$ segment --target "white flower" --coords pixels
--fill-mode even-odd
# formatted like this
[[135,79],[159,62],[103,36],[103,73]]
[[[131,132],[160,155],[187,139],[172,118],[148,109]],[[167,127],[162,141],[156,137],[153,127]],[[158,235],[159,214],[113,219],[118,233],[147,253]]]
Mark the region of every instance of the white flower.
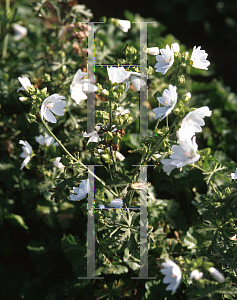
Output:
[[117,108],[115,112],[115,116],[117,116],[121,114],[122,115],[126,114],[130,114],[130,110],[128,109],[124,109],[124,108],[120,106],[118,107]]
[[183,120],[181,124],[181,128],[178,130],[177,135],[180,141],[191,138],[196,132],[201,132],[202,130],[201,126],[202,126],[206,125],[203,119],[205,117],[210,117],[212,113],[212,111],[206,106],[205,106],[188,113]]
[[169,45],[166,45],[166,48],[160,49],[161,55],[157,55],[156,58],[157,62],[154,67],[156,72],[160,72],[163,76],[173,64],[174,62],[174,52],[179,52],[179,46],[177,43],[173,43],[170,48]]
[[140,91],[141,86],[147,85],[146,84],[146,82],[140,78],[139,77],[139,76],[144,77],[146,77],[146,75],[138,73],[139,72],[133,72],[125,71],[130,74],[129,78],[124,81],[126,83],[126,87],[125,92],[129,89],[130,85],[130,81],[131,83],[137,91]]
[[119,152],[117,150],[115,155],[118,160],[122,161],[126,158]]
[[70,195],[70,200],[74,201],[78,201],[86,197],[87,193],[89,193],[90,189],[90,186],[89,179],[85,180],[83,180],[80,184],[79,188],[77,187],[73,187],[73,188],[75,195]]
[[173,51],[174,52],[180,52],[180,47],[178,43],[173,43],[171,46],[171,48]]
[[58,146],[58,143],[54,143],[54,139],[51,135],[50,137],[46,132],[45,136],[41,135],[35,137],[35,140],[41,145],[51,146],[50,145]]
[[209,271],[212,275],[214,278],[215,279],[220,283],[223,283],[225,281],[225,277],[216,269],[213,267],[212,266],[209,270]]
[[122,208],[123,204],[123,200],[121,199],[116,199],[112,200],[108,205],[111,207],[120,208]]
[[196,153],[198,147],[196,143],[196,138],[195,136],[191,139],[190,139],[179,141],[179,145],[174,145],[173,144],[172,149],[174,153],[167,159],[161,159],[161,163],[164,164],[163,169],[167,174],[168,175],[170,175],[170,172],[175,168],[180,168],[188,164],[191,164],[199,160],[200,156],[200,155]]
[[83,133],[83,137],[90,137],[87,143],[87,146],[90,142],[94,142],[97,143],[102,140],[99,136],[98,134],[98,130],[100,130],[100,126],[95,126],[95,129],[97,130],[90,132],[92,133],[87,133],[89,134],[85,133],[87,132]]
[[159,118],[160,116],[162,121],[166,116],[168,116],[173,109],[177,102],[178,93],[176,92],[177,88],[176,86],[169,85],[169,89],[165,89],[163,92],[162,97],[157,97],[158,101],[165,107],[158,107],[154,109],[153,110],[154,113],[156,113],[155,119]]
[[203,273],[196,269],[192,271],[190,275],[190,279],[194,279],[198,281],[198,280],[202,278],[203,274]]
[[27,141],[20,140],[19,143],[23,145],[22,148],[23,152],[20,155],[21,158],[25,158],[22,164],[21,165],[20,171],[21,170],[22,170],[30,160],[31,159],[32,149],[30,145]]
[[114,66],[108,67],[107,65],[107,70],[109,78],[109,79],[112,83],[113,84],[118,83],[116,84],[122,83],[131,75],[129,71],[128,73],[123,66],[117,67],[112,67]]
[[161,273],[165,275],[163,282],[165,284],[169,284],[166,288],[167,291],[172,291],[174,294],[181,282],[181,271],[178,265],[173,262],[173,261],[166,259],[167,260],[163,263],[162,264],[163,268],[161,271]]
[[192,62],[192,66],[195,68],[201,69],[208,70],[208,65],[209,67],[210,63],[207,59],[208,54],[204,51],[206,50],[201,50],[201,46],[198,47],[194,46],[192,54],[190,59]]
[[149,47],[151,48],[147,48],[147,53],[150,55],[158,55],[159,53],[159,48],[157,47]]
[[135,88],[135,89],[139,91],[141,87],[141,86],[146,85],[146,82],[140,78],[138,77],[146,77],[146,75],[138,73],[139,72],[132,72],[126,71],[124,67],[123,66],[115,67],[112,66],[110,67],[107,66],[107,70],[109,78],[109,79],[112,83],[113,84],[118,83],[116,84],[122,83],[126,83],[126,87],[125,92],[129,89],[130,85],[130,81]]
[[119,27],[122,31],[126,33],[131,27],[131,22],[127,20],[118,20]]
[[54,160],[56,161],[53,161],[54,166],[61,169],[62,168],[66,167],[60,162],[61,158],[62,157],[58,157]]
[[22,87],[17,90],[18,93],[20,90],[26,90],[27,92],[27,87],[32,87],[32,85],[30,81],[27,77],[18,77],[19,82],[21,83]]
[[91,80],[89,79],[82,79],[83,77],[87,75],[87,73],[86,72],[82,72],[80,68],[76,73],[70,86],[70,91],[72,99],[74,99],[78,105],[82,100],[88,99],[86,93],[89,93],[97,91],[98,89],[95,85],[90,83]]
[[231,173],[231,179],[235,180],[236,178],[237,180],[237,169],[236,167],[236,172],[235,173]]
[[45,99],[42,104],[41,107],[41,117],[46,119],[49,122],[53,123],[57,123],[57,121],[53,113],[59,116],[63,116],[64,115],[63,108],[65,107],[66,103],[66,101],[59,100],[61,99],[65,99],[65,97],[58,94],[53,94]]
[[14,32],[15,33],[14,40],[18,40],[17,41],[21,39],[27,35],[27,28],[24,27],[18,24],[14,24],[13,26]]

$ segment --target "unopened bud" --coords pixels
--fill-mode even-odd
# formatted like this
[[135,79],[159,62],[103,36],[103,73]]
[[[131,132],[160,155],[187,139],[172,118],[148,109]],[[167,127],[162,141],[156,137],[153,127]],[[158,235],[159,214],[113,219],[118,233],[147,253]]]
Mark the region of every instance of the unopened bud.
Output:
[[184,75],[180,75],[178,78],[179,85],[180,84],[184,84],[185,82],[185,76]]
[[188,103],[191,97],[191,93],[189,92],[185,94],[183,100],[184,103]]
[[109,91],[105,89],[103,89],[101,93],[105,96],[108,96],[109,95]]

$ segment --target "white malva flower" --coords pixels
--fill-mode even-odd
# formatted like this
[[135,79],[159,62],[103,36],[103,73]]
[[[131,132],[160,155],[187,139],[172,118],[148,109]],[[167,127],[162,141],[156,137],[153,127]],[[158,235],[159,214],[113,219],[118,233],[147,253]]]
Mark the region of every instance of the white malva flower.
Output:
[[15,32],[14,40],[18,41],[19,40],[26,36],[27,34],[27,28],[24,27],[18,24],[14,24],[13,26],[14,34]]
[[91,80],[89,79],[82,79],[83,77],[87,75],[87,73],[86,72],[82,72],[80,68],[76,73],[70,86],[70,91],[72,99],[74,99],[78,105],[82,100],[88,99],[86,93],[91,93],[97,91],[98,89],[95,85],[90,83]]
[[139,78],[139,76],[144,77],[146,77],[146,75],[138,73],[139,72],[131,72],[125,71],[130,74],[129,78],[124,81],[126,83],[126,87],[125,92],[129,89],[130,85],[130,81],[131,83],[137,91],[140,91],[140,88],[145,85],[146,85],[146,83],[143,79]]
[[89,179],[85,180],[83,180],[80,184],[79,188],[77,187],[73,187],[73,188],[75,195],[70,195],[70,200],[74,201],[78,201],[86,197],[90,190],[90,186]]
[[180,168],[188,164],[191,164],[199,160],[200,156],[200,155],[196,153],[197,151],[198,146],[196,143],[196,139],[195,135],[192,139],[182,140],[184,141],[179,141],[179,145],[174,145],[173,144],[172,149],[174,153],[167,159],[161,159],[161,163],[164,164],[163,169],[167,174],[168,176],[172,170],[176,168]]
[[21,83],[22,87],[17,90],[18,93],[20,90],[27,90],[27,87],[32,87],[32,85],[29,79],[30,78],[24,77],[18,77],[19,82]]
[[223,283],[225,281],[225,277],[216,269],[213,267],[212,266],[209,270],[210,274],[211,273],[215,280],[216,280],[220,283]]
[[112,83],[113,84],[118,83],[116,84],[122,83],[131,75],[129,71],[128,73],[123,66],[117,67],[112,66],[108,67],[107,65],[107,70],[109,78],[109,79]]
[[231,179],[235,180],[236,178],[237,180],[237,169],[236,167],[236,172],[235,173],[231,173]]
[[162,121],[166,116],[168,116],[173,109],[177,102],[178,93],[176,92],[177,88],[176,86],[169,85],[169,89],[165,89],[163,92],[162,97],[157,97],[158,101],[165,107],[158,107],[152,110],[156,115],[155,118],[156,119],[160,117]]
[[61,100],[61,99],[65,99],[65,97],[58,94],[53,94],[45,99],[42,104],[41,107],[41,117],[48,121],[49,122],[53,123],[57,123],[57,121],[53,113],[59,116],[63,116],[64,114],[63,109],[66,105],[66,101]]
[[60,162],[61,158],[62,157],[58,157],[54,160],[56,161],[53,161],[54,166],[60,169],[66,167]]
[[196,269],[192,271],[190,275],[190,279],[195,279],[197,281],[202,278],[203,274],[203,273]]
[[95,131],[91,131],[93,132],[87,134],[87,132],[83,133],[83,137],[90,137],[87,143],[87,145],[91,142],[93,142],[97,143],[102,140],[99,136],[98,133],[99,129],[100,131],[100,126],[98,125],[95,126]]
[[149,47],[151,48],[147,48],[147,53],[150,55],[158,55],[159,53],[159,48],[157,47]]
[[160,51],[161,55],[157,55],[156,58],[157,62],[154,67],[156,72],[160,72],[163,76],[166,73],[173,64],[174,62],[174,52],[179,52],[179,47],[178,43],[173,43],[170,48],[167,44],[165,49],[160,49]]
[[54,143],[55,139],[51,136],[46,133],[45,136],[41,135],[35,137],[35,140],[41,145],[51,146],[50,145],[58,146],[58,143]]
[[121,199],[115,199],[111,201],[108,205],[111,207],[118,208],[122,208],[123,204],[123,200]]
[[139,91],[141,87],[141,86],[146,85],[146,82],[140,78],[138,77],[146,77],[146,75],[138,73],[139,72],[132,72],[126,71],[124,67],[123,66],[117,67],[112,67],[114,66],[108,67],[107,65],[107,70],[109,78],[109,79],[112,83],[113,84],[118,83],[116,84],[122,83],[126,83],[126,87],[125,92],[129,89],[130,85],[130,82],[135,88],[135,89]]
[[118,20],[119,27],[122,31],[126,33],[131,27],[131,22],[127,20]]
[[124,108],[120,106],[118,107],[117,108],[115,112],[115,116],[117,116],[121,114],[122,115],[126,114],[130,114],[130,110],[128,109],[124,109]]
[[190,59],[192,62],[192,66],[195,68],[201,69],[208,70],[208,65],[209,67],[210,63],[207,59],[208,54],[204,51],[206,50],[201,50],[201,46],[198,47],[194,46],[192,54]]
[[22,148],[23,152],[20,155],[21,158],[25,158],[22,164],[21,165],[20,171],[21,170],[22,170],[30,160],[31,159],[32,149],[30,145],[27,141],[20,140],[19,143],[23,145]]
[[165,284],[169,284],[166,288],[167,291],[172,291],[174,294],[181,282],[182,277],[181,275],[181,271],[178,265],[176,264],[172,261],[168,259],[165,259],[167,260],[163,263],[162,264],[163,268],[161,271],[161,273],[165,275],[163,282]]
[[177,135],[179,140],[181,141],[187,139],[192,138],[193,135],[198,132],[202,131],[201,125],[202,126],[206,125],[203,119],[205,117],[210,117],[212,113],[212,111],[206,106],[205,106],[188,113],[183,120],[181,124],[181,128],[178,130]]

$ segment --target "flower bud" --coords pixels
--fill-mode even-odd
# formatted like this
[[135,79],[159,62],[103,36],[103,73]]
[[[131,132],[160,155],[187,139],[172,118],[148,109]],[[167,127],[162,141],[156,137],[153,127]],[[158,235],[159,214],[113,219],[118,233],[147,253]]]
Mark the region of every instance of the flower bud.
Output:
[[179,85],[180,84],[184,84],[185,82],[185,76],[184,75],[180,75],[178,78]]
[[105,96],[109,96],[109,91],[105,89],[103,89],[101,93]]
[[152,48],[147,48],[147,53],[150,55],[158,55],[159,53],[159,48],[157,47],[150,47]]
[[191,97],[191,93],[189,92],[185,94],[182,100],[183,100],[184,103],[188,103]]
[[66,72],[66,68],[67,70],[66,65],[63,65],[62,68],[62,73],[65,74]]
[[192,271],[190,275],[190,279],[195,279],[197,281],[202,278],[203,274],[203,273],[196,269]]
[[19,100],[22,102],[26,103],[28,99],[28,103],[29,102],[29,98],[27,97],[19,97]]
[[213,267],[212,266],[209,270],[209,271],[212,275],[214,278],[215,279],[220,283],[223,283],[225,281],[225,277],[216,269]]
[[50,82],[51,81],[51,77],[50,74],[45,73],[43,79],[44,82]]

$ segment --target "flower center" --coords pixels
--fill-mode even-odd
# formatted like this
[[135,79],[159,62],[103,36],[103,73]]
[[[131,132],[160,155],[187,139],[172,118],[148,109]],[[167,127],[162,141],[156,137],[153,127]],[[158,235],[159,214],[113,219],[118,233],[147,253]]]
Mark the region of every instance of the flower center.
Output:
[[25,149],[24,153],[27,157],[28,156],[30,155],[30,151],[27,149]]
[[187,121],[189,125],[193,125],[195,123],[190,119]]
[[170,104],[169,100],[165,100],[164,103],[165,106],[170,106]]
[[170,63],[170,60],[166,59],[163,61],[168,64]]
[[185,155],[186,157],[192,159],[190,158],[194,158],[195,154],[194,150],[192,148],[190,152],[185,152]]
[[46,105],[48,109],[52,109],[54,107],[54,103],[48,102],[50,103],[46,103],[48,104]]

